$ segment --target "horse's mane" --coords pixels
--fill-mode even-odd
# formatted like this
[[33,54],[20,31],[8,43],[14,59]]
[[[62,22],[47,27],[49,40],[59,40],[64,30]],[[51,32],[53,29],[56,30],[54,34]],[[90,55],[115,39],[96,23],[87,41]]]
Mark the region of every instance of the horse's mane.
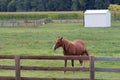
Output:
[[62,39],[63,44],[63,48],[65,51],[69,49],[69,48],[72,43],[72,42],[65,39]]

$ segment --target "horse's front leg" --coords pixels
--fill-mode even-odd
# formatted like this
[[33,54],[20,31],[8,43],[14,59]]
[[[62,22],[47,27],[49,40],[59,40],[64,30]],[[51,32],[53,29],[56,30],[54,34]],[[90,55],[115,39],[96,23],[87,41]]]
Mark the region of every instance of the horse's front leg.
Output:
[[73,68],[74,66],[74,60],[71,60],[71,64]]
[[73,68],[73,74],[74,72],[74,60],[71,60],[71,64]]
[[[65,59],[64,62],[64,66],[66,69],[67,65],[67,59]],[[66,71],[65,69],[64,74]]]

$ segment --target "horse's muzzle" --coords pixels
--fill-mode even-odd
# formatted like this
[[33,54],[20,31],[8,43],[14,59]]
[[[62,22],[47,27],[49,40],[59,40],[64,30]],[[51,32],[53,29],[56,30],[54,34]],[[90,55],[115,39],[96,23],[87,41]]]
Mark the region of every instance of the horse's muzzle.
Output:
[[56,49],[56,45],[54,45],[53,48],[54,52]]

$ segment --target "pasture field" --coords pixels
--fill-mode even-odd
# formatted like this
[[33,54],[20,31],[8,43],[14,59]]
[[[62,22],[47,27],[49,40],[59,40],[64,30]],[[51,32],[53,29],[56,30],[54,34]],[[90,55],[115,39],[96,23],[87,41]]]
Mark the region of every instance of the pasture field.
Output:
[[[17,54],[24,55],[48,55],[52,56],[63,55],[62,53],[62,49],[61,48],[56,51],[54,51],[53,52],[52,47],[57,37],[62,36],[67,39],[71,40],[78,39],[83,39],[86,43],[87,48],[90,54],[97,56],[120,56],[120,23],[118,22],[113,22],[112,25],[112,27],[108,28],[87,28],[83,27],[82,23],[50,23],[37,27],[0,27],[0,54],[9,55],[19,55]],[[22,71],[22,76],[31,77],[59,77],[63,78],[65,77],[69,77],[74,78],[72,77],[84,78],[89,77],[89,72],[76,72],[74,73],[70,72],[66,72],[66,74],[63,73],[65,72],[39,71]],[[22,60],[21,63],[23,65],[27,65],[27,66],[31,65],[36,66],[62,66],[64,65],[63,61],[43,61],[33,60],[35,61],[27,60]],[[118,61],[98,61],[95,63],[95,67],[102,67],[119,68],[120,66],[120,62]],[[110,73],[96,72],[96,78],[120,78],[120,73]],[[15,76],[14,71],[10,71],[0,70],[0,76]],[[0,64],[3,65],[14,65],[14,60],[0,60]],[[77,60],[75,63],[75,66],[79,67],[79,63]],[[87,62],[85,66],[87,66],[89,65]],[[68,66],[70,66],[70,62],[69,61]]]

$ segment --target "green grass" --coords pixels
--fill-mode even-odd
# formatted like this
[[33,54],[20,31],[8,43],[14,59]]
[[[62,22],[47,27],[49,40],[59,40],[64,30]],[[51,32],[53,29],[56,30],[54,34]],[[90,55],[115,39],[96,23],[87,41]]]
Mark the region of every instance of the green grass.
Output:
[[[9,55],[14,55],[18,54],[23,55],[48,55],[52,56],[63,55],[62,53],[62,49],[61,48],[54,52],[52,49],[52,47],[57,37],[62,36],[67,39],[71,40],[78,39],[83,39],[86,43],[87,48],[90,54],[97,56],[120,56],[120,23],[118,22],[114,22],[110,28],[86,28],[82,26],[82,23],[51,23],[47,24],[37,27],[0,27],[0,54]],[[42,71],[22,71],[22,76],[37,77],[78,77],[82,78],[89,77],[89,73],[87,72],[75,72],[77,73],[68,72],[65,74],[62,72],[58,72],[46,71],[48,72]],[[27,60],[22,60],[21,63],[22,65],[26,65],[31,66],[29,65],[44,66],[62,66],[64,65],[63,61],[41,61],[33,60],[35,61]],[[95,66],[100,67],[115,67],[119,68],[120,64],[117,60],[117,62],[115,61],[110,62],[108,61],[97,61],[95,64]],[[119,73],[98,73],[97,71],[96,76],[96,78],[108,78],[106,77],[113,78],[120,78]],[[10,71],[0,70],[0,76],[14,76],[15,74],[15,72],[14,71]],[[14,65],[14,60],[0,60],[0,64],[3,65]],[[75,66],[79,66],[79,64],[77,60]],[[70,61],[68,65],[69,67],[70,65]]]

